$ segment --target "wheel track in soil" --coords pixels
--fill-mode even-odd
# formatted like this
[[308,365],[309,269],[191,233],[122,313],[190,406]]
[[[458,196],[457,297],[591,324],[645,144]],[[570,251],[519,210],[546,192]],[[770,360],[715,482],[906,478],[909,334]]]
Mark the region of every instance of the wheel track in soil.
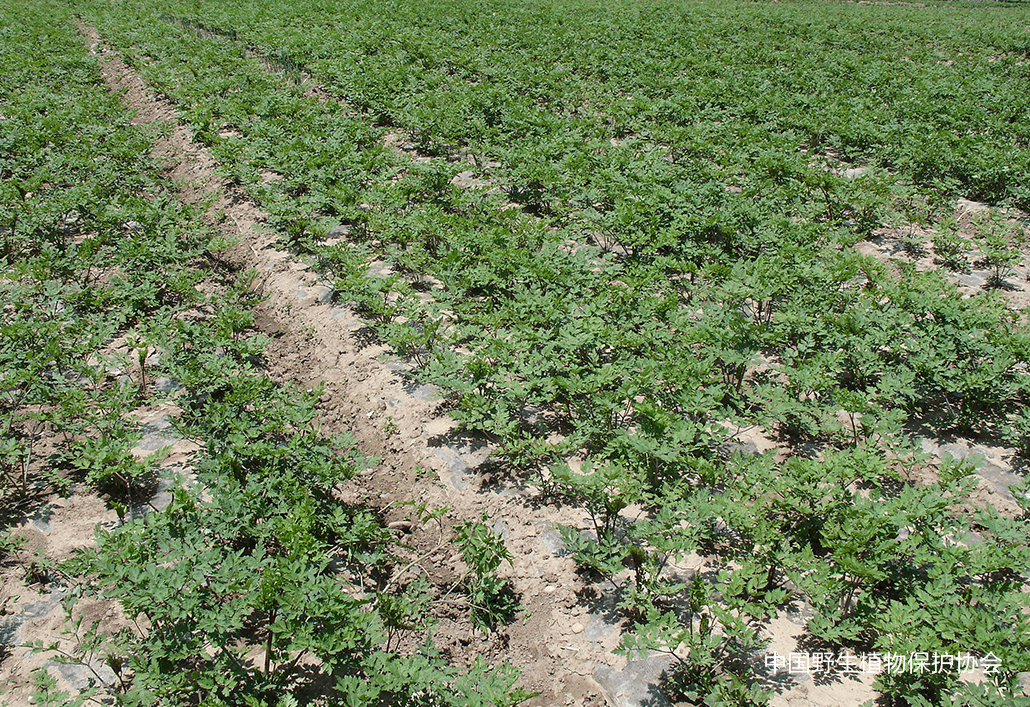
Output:
[[[513,556],[513,566],[503,565],[498,574],[510,580],[527,613],[491,637],[470,628],[468,622],[442,619],[437,627],[438,644],[461,667],[482,655],[492,664],[507,662],[522,670],[521,686],[540,695],[526,705],[603,705],[602,689],[592,676],[596,667],[622,670],[627,660],[610,652],[619,643],[617,630],[591,641],[587,606],[578,596],[587,586],[577,577],[572,560],[552,554],[555,523],[579,523],[587,515],[579,509],[550,507],[534,503],[532,494],[515,480],[493,481],[473,468],[490,452],[483,442],[458,434],[429,389],[405,379],[406,364],[390,359],[390,352],[351,311],[331,304],[331,291],[308,266],[276,246],[278,236],[262,226],[267,215],[237,187],[227,185],[216,173],[218,162],[178,121],[178,110],[168,101],[154,96],[141,77],[101,40],[96,29],[83,23],[78,26],[91,53],[97,56],[105,85],[136,113],[130,122],[136,125],[168,124],[172,129],[156,137],[152,155],[165,164],[167,175],[179,185],[181,198],[194,205],[210,204],[205,217],[227,238],[239,241],[222,256],[237,271],[256,270],[254,288],[267,298],[257,307],[255,326],[272,338],[266,350],[267,374],[278,382],[290,382],[309,389],[324,384],[317,420],[326,433],[353,432],[363,453],[382,461],[344,487],[344,500],[365,502],[382,510],[386,520],[410,532],[404,540],[422,552],[438,546],[440,535],[435,525],[406,528],[409,502],[449,508],[445,530],[466,520],[478,521],[484,511]],[[452,542],[418,564],[436,583],[453,582],[465,569]],[[390,421],[398,431],[387,434]]]

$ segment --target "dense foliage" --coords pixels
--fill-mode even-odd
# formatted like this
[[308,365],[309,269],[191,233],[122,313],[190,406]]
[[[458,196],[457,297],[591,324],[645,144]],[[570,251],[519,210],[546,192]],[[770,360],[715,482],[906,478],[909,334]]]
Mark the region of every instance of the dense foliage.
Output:
[[[763,622],[793,603],[809,605],[808,640],[838,651],[994,653],[1003,664],[988,686],[970,687],[952,673],[883,675],[877,684],[890,704],[1015,703],[1017,673],[1030,669],[1026,615],[1027,513],[1012,519],[968,508],[972,467],[947,467],[926,484],[927,462],[911,436],[917,423],[935,434],[991,435],[1012,440],[1026,453],[1029,338],[1001,291],[1022,254],[1026,228],[1001,210],[1030,207],[1030,50],[1025,9],[990,4],[930,6],[811,3],[517,1],[421,3],[126,0],[115,5],[79,0],[75,8],[177,109],[232,179],[265,208],[284,242],[320,268],[342,302],[354,307],[424,378],[446,389],[452,413],[467,429],[490,436],[513,469],[538,475],[542,491],[586,506],[593,527],[565,529],[566,544],[584,570],[614,581],[627,624],[626,651],[686,648],[669,687],[697,702],[749,704],[766,700],[745,660],[763,649]],[[286,656],[311,653],[355,704],[367,699],[357,685],[391,663],[376,645],[376,603],[340,593],[316,606],[300,598],[336,586],[327,564],[341,548],[371,566],[388,561],[387,539],[360,510],[335,506],[330,489],[353,468],[306,428],[307,414],[284,403],[249,366],[256,348],[180,322],[150,336],[196,400],[182,427],[205,441],[204,484],[225,494],[212,502],[183,497],[166,512],[104,538],[89,568],[132,608],[154,600],[111,563],[111,553],[173,551],[204,567],[241,563],[251,583],[192,586],[185,560],[143,584],[234,597],[223,622],[201,601],[181,616],[152,616],[206,646],[228,645],[211,631],[243,628],[267,642],[265,670],[242,671],[232,650],[172,655],[169,645],[145,644],[156,662],[135,670],[156,684],[169,664],[205,671],[219,700],[243,683],[257,700],[295,676]],[[44,256],[54,222],[32,201],[47,191],[5,171],[5,254],[12,265]],[[477,619],[491,625],[513,609],[492,573],[506,556],[476,525],[462,528]],[[939,271],[862,256],[853,245],[903,223],[930,229]],[[731,429],[751,425],[768,428],[789,452],[778,457],[732,453]],[[952,221],[957,197],[988,201],[996,213],[969,233]],[[668,564],[693,551],[709,557],[712,570],[683,585],[669,580]],[[948,276],[973,262],[989,271],[988,287],[969,297]],[[134,326],[143,301],[117,292],[103,311],[132,306],[110,333]],[[238,516],[278,519],[251,529],[217,527],[224,504]],[[41,285],[24,306],[26,327],[47,324],[35,309],[55,299]],[[56,80],[57,56],[36,61],[32,84]],[[447,672],[428,650],[403,665]],[[76,152],[22,144],[29,176],[32,155]],[[420,689],[414,671],[379,690]],[[0,110],[10,115],[30,94],[10,92]],[[197,522],[209,529],[195,543],[182,537]],[[96,80],[79,49],[85,91]],[[37,18],[6,32],[45,31]],[[92,429],[118,429],[117,415]],[[446,673],[458,696],[467,683]],[[26,399],[9,408],[37,414]],[[314,624],[330,646],[305,633]]]
[[[57,579],[66,586],[72,649],[37,642],[34,647],[91,670],[93,686],[73,696],[61,691],[45,668],[37,676],[36,704],[66,705],[92,700],[128,705],[294,705],[328,697],[344,704],[508,705],[524,700],[512,668],[476,662],[463,672],[439,655],[430,637],[431,617],[421,611],[431,596],[428,587],[397,574],[397,533],[386,528],[374,508],[341,503],[336,489],[366,463],[349,438],[326,439],[312,421],[321,391],[303,393],[273,383],[261,368],[264,337],[253,330],[255,296],[247,279],[214,267],[222,244],[212,238],[199,211],[186,207],[150,155],[153,135],[130,124],[130,115],[103,82],[68,9],[52,2],[38,7],[4,1],[0,7],[0,112],[4,144],[0,201],[3,322],[0,326],[0,498],[5,526],[35,511],[45,490],[84,482],[103,494],[122,522],[97,534],[96,547],[57,568],[40,557],[30,580]],[[159,377],[176,382],[177,430],[202,448],[193,460],[196,480],[177,487],[166,510],[147,507],[156,479],[154,458],[140,460],[132,451],[140,436],[134,412],[168,397],[154,382]],[[118,599],[130,624],[111,636],[73,616],[75,600],[85,592]],[[467,589],[470,612],[489,611],[501,586],[492,567],[477,567]],[[494,624],[473,614],[470,619],[488,628]],[[203,278],[211,296],[196,287]],[[474,546],[491,548],[489,537]]]

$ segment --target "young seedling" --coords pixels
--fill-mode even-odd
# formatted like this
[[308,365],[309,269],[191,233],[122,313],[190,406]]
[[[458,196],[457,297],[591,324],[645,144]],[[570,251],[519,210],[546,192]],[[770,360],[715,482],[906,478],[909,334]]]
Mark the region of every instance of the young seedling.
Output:
[[992,288],[1002,288],[1006,286],[1005,279],[1012,274],[1014,266],[1020,262],[1022,258],[1016,245],[1024,238],[1021,229],[1015,227],[992,215],[990,222],[979,230],[980,246],[982,256],[980,264],[990,270],[987,285]]
[[472,609],[470,617],[474,625],[488,632],[512,620],[519,608],[519,602],[507,582],[494,574],[503,562],[512,563],[512,557],[503,542],[486,523],[488,517],[485,511],[479,522],[465,521],[458,527],[456,539],[463,559],[470,571],[464,579]]

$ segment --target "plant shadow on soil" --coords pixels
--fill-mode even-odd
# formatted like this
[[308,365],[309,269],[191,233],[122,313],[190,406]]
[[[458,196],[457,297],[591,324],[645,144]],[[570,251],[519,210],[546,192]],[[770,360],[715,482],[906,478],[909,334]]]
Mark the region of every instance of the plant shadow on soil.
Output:
[[[0,533],[4,533],[9,529],[17,527],[32,519],[40,513],[50,495],[45,486],[37,486],[31,483],[24,494],[12,495],[0,509]],[[4,561],[3,550],[0,548],[0,561]]]
[[755,664],[755,672],[759,679],[759,683],[762,688],[775,691],[778,693],[788,692],[799,684],[791,673],[779,670],[771,672],[765,667],[764,662]]
[[321,671],[317,665],[298,665],[294,670],[294,679],[299,686],[297,694],[301,704],[311,703],[316,705],[319,700],[324,700],[333,695],[335,691],[336,678]]
[[[848,646],[835,645],[806,632],[798,638],[797,650],[803,654],[810,655],[821,653],[826,653],[834,655],[841,655],[841,648],[850,648],[855,656],[867,651],[868,646],[856,644]],[[826,670],[821,672],[807,673],[815,684],[821,686],[845,683],[843,676],[849,673],[835,670]]]
[[1025,480],[1030,472],[1030,460],[1018,455],[1014,455],[1011,459],[1010,464],[1011,465],[1013,474],[1017,475]]
[[365,324],[351,331],[350,334],[356,345],[356,350],[360,352],[366,349],[378,346],[382,346],[384,343],[381,337],[372,327]]
[[661,678],[662,685],[649,685],[648,690],[648,696],[643,700],[637,703],[641,707],[667,707],[669,700],[663,687],[668,679],[667,672],[663,672]]

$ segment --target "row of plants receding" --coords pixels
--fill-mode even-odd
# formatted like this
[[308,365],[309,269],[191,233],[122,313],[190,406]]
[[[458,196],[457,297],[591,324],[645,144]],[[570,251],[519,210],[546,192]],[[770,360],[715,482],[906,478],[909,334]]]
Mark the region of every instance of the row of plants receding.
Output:
[[[340,501],[339,486],[372,461],[363,459],[352,436],[325,437],[314,422],[321,390],[304,392],[274,383],[263,369],[264,336],[254,331],[254,306],[262,299],[219,258],[226,244],[197,209],[185,206],[150,155],[155,131],[132,126],[119,98],[108,91],[67,6],[1,3],[0,114],[4,126],[1,199],[3,322],[0,326],[0,496],[5,530],[31,516],[52,492],[69,493],[83,483],[101,493],[118,512],[120,524],[97,532],[96,546],[57,566],[46,556],[24,560],[16,534],[3,533],[2,557],[33,567],[26,580],[66,594],[69,642],[36,643],[33,647],[91,671],[91,686],[75,695],[63,692],[45,666],[36,675],[36,704],[81,704],[88,701],[129,705],[293,705],[321,700],[360,704],[511,705],[526,699],[513,669],[476,660],[463,670],[438,652],[431,636],[441,593],[452,593],[474,626],[491,631],[514,618],[518,600],[495,570],[510,556],[483,521],[465,521],[453,537],[470,570],[442,589],[412,578],[397,531],[384,527],[381,509]],[[133,415],[153,403],[171,401],[177,406],[176,432],[200,444],[192,463],[195,481],[176,485],[166,510],[147,509],[158,472],[158,458],[138,459],[132,451],[141,436]],[[111,635],[77,617],[76,599],[88,593],[118,600],[128,623]],[[415,523],[438,521],[443,543],[452,540],[443,509],[414,508]],[[154,384],[163,376],[179,387],[169,394]],[[202,281],[217,293],[206,297],[198,286]]]
[[[512,349],[540,349],[562,325],[591,330],[586,345],[603,337],[606,326],[637,332],[666,327],[687,346],[699,345],[721,380],[723,401],[739,392],[759,355],[781,357],[785,367],[827,348],[828,382],[888,400],[910,412],[942,411],[936,427],[980,431],[1018,409],[1022,353],[1001,299],[986,294],[970,302],[934,275],[899,274],[846,248],[834,226],[795,209],[809,194],[773,199],[772,207],[794,204],[789,221],[759,201],[750,203],[751,234],[734,223],[697,229],[686,222],[671,223],[658,235],[629,220],[626,231],[640,241],[638,254],[630,242],[611,252],[568,251],[567,241],[583,234],[565,218],[542,223],[502,209],[503,199],[454,186],[450,180],[462,166],[442,161],[411,164],[395,156],[378,141],[380,134],[352,114],[303,96],[300,87],[283,91],[282,78],[247,60],[243,45],[207,38],[157,22],[148,30],[121,28],[126,45],[147,55],[143,69],[157,88],[171,92],[223,160],[224,169],[248,185],[300,248],[314,251],[344,299],[355,301],[402,351],[427,365],[446,331],[452,342],[517,333]],[[985,229],[980,248],[1000,283],[1019,251],[1019,229],[1005,224]],[[677,193],[713,188],[667,162],[657,179],[673,184]],[[590,315],[581,301],[616,280],[626,292]],[[340,220],[348,224],[349,242],[320,247],[317,238]],[[377,257],[388,261],[400,277],[369,278],[368,264]],[[905,194],[873,195],[881,208],[903,205]],[[544,321],[519,322],[521,309],[555,313]],[[693,304],[704,312],[704,317],[667,316],[672,310]],[[655,175],[624,174],[626,185],[654,184]],[[796,386],[803,399],[818,391],[799,372]],[[429,308],[415,290],[428,288],[430,279],[438,281]],[[952,341],[962,329],[986,332],[969,343]],[[540,407],[541,401],[525,395],[507,408]],[[801,418],[786,426],[804,432],[818,429],[818,425]],[[963,244],[956,240],[949,251],[960,267]],[[467,368],[449,372],[465,380],[477,376]],[[884,377],[892,379],[882,392],[868,390]],[[775,179],[790,192],[799,179]],[[600,353],[584,351],[562,358],[575,360]],[[877,184],[859,183],[854,190],[876,190]],[[989,372],[983,364],[991,359],[1002,363]],[[178,64],[180,56],[198,57],[187,65]],[[620,347],[599,346],[618,356]],[[447,323],[468,329],[454,333]],[[269,169],[282,178],[267,180]],[[865,332],[874,323],[882,332]]]
[[[163,3],[164,13],[261,50],[294,72],[302,68],[374,122],[404,129],[428,153],[466,148],[483,161],[498,160],[521,192],[545,196],[560,207],[588,184],[602,186],[612,175],[602,168],[590,179],[587,154],[613,139],[639,135],[673,156],[707,155],[731,176],[744,177],[741,165],[755,160],[761,166],[793,173],[805,164],[799,148],[889,169],[928,189],[962,190],[992,201],[1014,198],[1026,205],[1025,169],[1027,156],[1025,8],[1007,6],[894,7],[888,12],[855,4],[831,7],[809,2],[756,6],[668,1],[649,6],[576,0],[546,5],[489,3],[456,0],[430,8],[387,0],[368,0],[328,11],[315,2],[283,8],[266,0],[239,0],[222,4]],[[630,181],[608,196],[625,205],[634,185]],[[131,7],[148,13],[144,1]]]
[[[311,255],[344,301],[358,307],[386,341],[449,392],[453,414],[469,429],[489,434],[515,469],[540,469],[543,491],[587,505],[594,523],[588,536],[569,528],[565,541],[584,570],[615,581],[625,616],[637,624],[624,649],[691,649],[674,672],[673,687],[696,700],[745,704],[767,699],[746,659],[763,646],[762,624],[778,611],[804,603],[816,612],[807,627],[812,645],[848,651],[1004,653],[1003,666],[987,688],[961,684],[957,672],[884,674],[877,679],[885,700],[898,704],[948,704],[982,698],[1002,705],[1017,700],[1016,674],[1026,668],[1026,513],[1013,519],[968,509],[970,467],[945,468],[938,483],[916,483],[928,465],[909,435],[915,421],[939,432],[1005,433],[1025,448],[1028,342],[1023,326],[995,290],[965,298],[943,275],[859,256],[849,246],[895,213],[940,225],[942,256],[961,255],[961,242],[939,222],[939,194],[954,194],[954,184],[940,184],[937,197],[886,179],[844,180],[799,156],[796,144],[766,144],[758,153],[683,135],[654,140],[655,124],[568,138],[585,149],[564,162],[513,139],[494,178],[504,190],[457,188],[452,180],[466,165],[450,160],[408,161],[391,153],[355,111],[312,98],[246,54],[248,31],[267,55],[317,35],[311,7],[295,4],[290,28],[252,20],[259,3],[184,8],[177,23],[155,20],[147,2],[116,15],[88,5],[90,16],[154,86],[174,100],[232,175],[268,209],[292,246]],[[725,422],[767,425],[793,450],[784,461],[730,454]],[[997,285],[1020,247],[1018,228],[986,225],[975,248],[998,264]],[[483,162],[496,155],[469,137],[394,121],[388,112],[379,121],[406,126],[423,149],[448,143]],[[514,175],[515,164],[544,164],[573,186],[559,194]],[[292,49],[289,55],[344,100],[353,98],[332,81],[348,64],[315,61]],[[669,564],[692,552],[710,555],[709,567],[684,586],[670,580]],[[426,104],[426,120],[446,123],[449,106]],[[751,118],[730,124],[745,138],[760,128]],[[321,238],[340,223],[348,238],[327,246]],[[540,108],[557,125],[581,126],[574,118]],[[647,510],[645,520],[629,521],[622,511],[633,504]],[[369,275],[377,259],[393,266],[388,278]],[[561,104],[545,83],[524,95],[546,91],[544,106]],[[586,460],[575,473],[563,463],[570,455]],[[232,29],[198,34],[196,26]]]
[[0,200],[2,219],[3,321],[0,325],[2,503],[5,523],[39,500],[39,483],[67,490],[68,483],[58,469],[74,469],[84,480],[125,497],[152,469],[129,453],[138,437],[128,416],[153,390],[144,377],[147,359],[154,351],[149,331],[153,321],[167,321],[200,302],[195,286],[205,275],[207,249],[217,247],[192,210],[177,201],[161,183],[159,168],[147,158],[148,138],[141,130],[129,128],[117,100],[104,90],[93,61],[85,56],[81,40],[67,29],[67,14],[51,20],[9,7],[11,14],[4,24],[2,104],[4,151]]

